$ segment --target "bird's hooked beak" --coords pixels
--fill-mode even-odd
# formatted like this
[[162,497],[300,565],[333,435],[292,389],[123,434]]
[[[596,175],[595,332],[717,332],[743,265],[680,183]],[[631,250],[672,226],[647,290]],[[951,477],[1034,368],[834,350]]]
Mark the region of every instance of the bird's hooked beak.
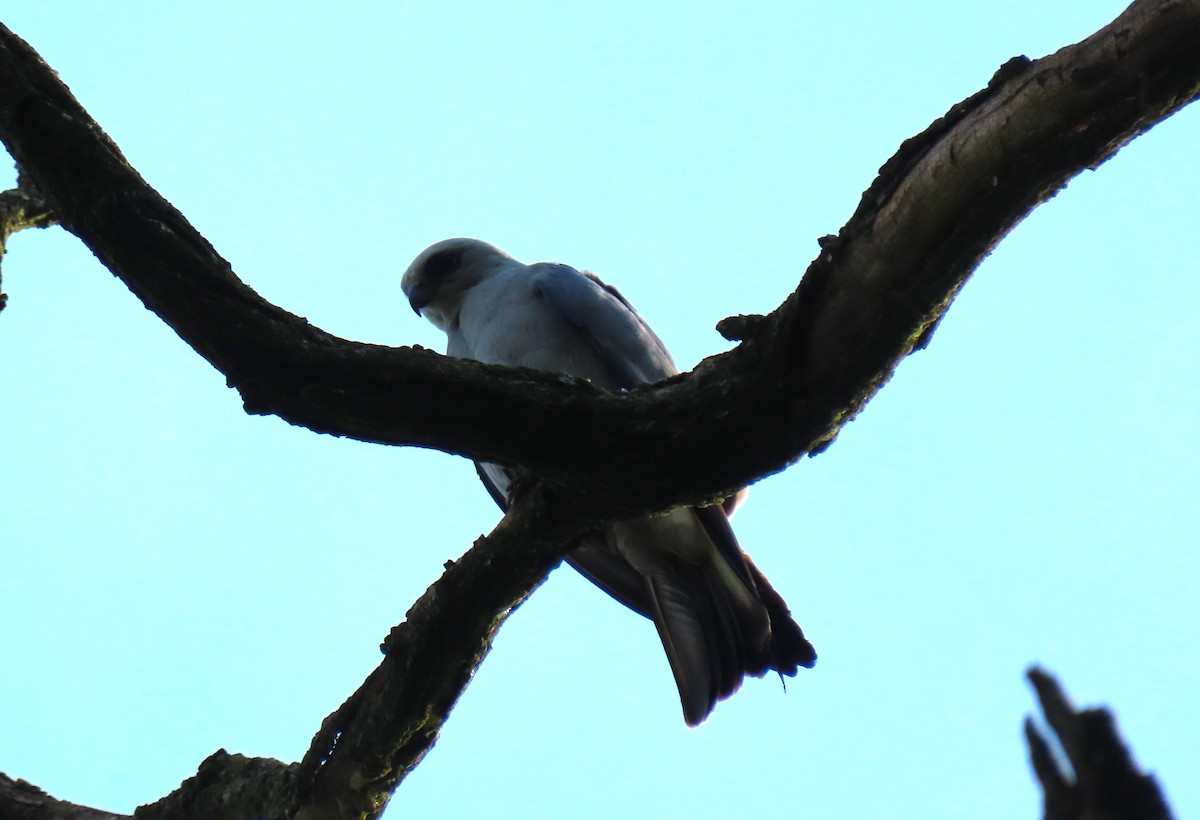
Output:
[[417,316],[421,316],[421,310],[433,301],[437,292],[437,288],[425,282],[418,282],[413,285],[408,294],[409,302]]

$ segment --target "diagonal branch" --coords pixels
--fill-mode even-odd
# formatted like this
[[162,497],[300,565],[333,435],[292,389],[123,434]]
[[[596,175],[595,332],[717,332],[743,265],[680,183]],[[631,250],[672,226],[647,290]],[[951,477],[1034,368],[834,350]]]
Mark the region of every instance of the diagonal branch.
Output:
[[384,643],[385,660],[340,710],[327,719],[300,767],[305,801],[297,819],[370,816],[373,810],[381,811],[396,786],[420,761],[439,736],[441,727],[485,656],[499,627],[512,611],[524,601],[558,563],[565,544],[589,528],[572,499],[544,483],[536,483],[516,502],[493,532],[459,560],[448,565],[445,573],[408,612],[404,623],[395,628]]
[[[1084,168],[1098,166],[1122,145],[1194,99],[1200,87],[1200,9],[1195,0],[1139,0],[1109,26],[1082,42],[1036,62],[1013,60],[984,91],[955,107],[886,164],[850,222],[811,265],[800,288],[744,344],[673,381],[626,395],[613,395],[547,374],[484,367],[413,349],[392,349],[340,340],[258,297],[173,207],[144,182],[34,51],[7,30],[0,31],[0,138],[48,198],[62,220],[135,294],[226,376],[253,413],[271,413],[314,430],[388,444],[418,445],[505,463],[522,463],[539,474],[621,499],[630,513],[715,498],[822,448],[888,379],[901,358],[923,343],[973,269],[1008,230]],[[624,452],[640,453],[646,470],[630,476]]]
[[497,527],[457,561],[418,600],[384,642],[385,659],[350,698],[323,723],[303,761],[293,766],[218,752],[205,761],[197,774],[172,794],[138,812],[141,820],[236,820],[252,808],[253,817],[322,820],[375,817],[382,812],[395,788],[433,746],[449,713],[487,653],[500,626],[557,565],[564,544],[589,527],[587,515],[559,490],[540,481],[518,500]]

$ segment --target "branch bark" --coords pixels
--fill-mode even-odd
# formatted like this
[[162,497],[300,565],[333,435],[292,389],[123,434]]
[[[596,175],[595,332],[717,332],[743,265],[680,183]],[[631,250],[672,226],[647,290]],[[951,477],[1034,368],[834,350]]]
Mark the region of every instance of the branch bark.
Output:
[[[824,448],[887,380],[903,356],[924,345],[967,277],[1008,230],[1082,169],[1097,167],[1129,140],[1196,98],[1200,88],[1200,4],[1195,0],[1141,0],[1093,37],[1039,61],[1015,58],[983,89],[906,143],[885,166],[838,237],[828,237],[794,293],[771,315],[723,325],[744,343],[673,380],[626,394],[612,394],[550,374],[478,365],[411,348],[395,349],[340,340],[259,297],[169,203],[148,186],[29,46],[0,26],[0,137],[67,228],[143,301],[239,390],[249,413],[270,413],[314,430],[381,443],[422,446],[528,468],[541,478],[499,526],[424,594],[385,645],[386,659],[350,700],[328,718],[299,766],[214,756],[178,793],[138,812],[145,817],[234,816],[325,818],[377,816],[395,786],[428,749],[503,620],[540,582],[575,536],[607,520],[712,500]],[[646,468],[631,476],[627,466],[634,451]],[[233,796],[197,803],[196,793]]]
[[[9,191],[0,192],[0,264],[7,250],[7,241],[13,233],[29,228],[42,228],[57,224],[57,220],[47,204],[24,175],[18,177],[18,187]],[[7,296],[0,288],[0,312],[7,305]]]
[[8,820],[133,820],[127,815],[119,815],[55,799],[37,787],[23,780],[14,780],[0,772],[0,816]]
[[[928,337],[971,271],[1008,230],[1084,168],[1095,168],[1126,142],[1195,98],[1200,84],[1200,11],[1195,0],[1142,0],[1093,37],[1037,62],[1014,60],[983,91],[955,107],[886,163],[849,223],[810,266],[800,287],[745,344],[668,383],[618,396],[547,374],[485,367],[408,348],[393,349],[342,341],[262,299],[235,277],[228,263],[144,181],[32,50],[7,30],[0,32],[0,138],[45,195],[67,228],[240,391],[249,412],[271,413],[314,430],[387,444],[416,445],[514,465],[621,502],[629,514],[714,499],[826,446],[888,378],[900,360]],[[624,452],[641,453],[648,469],[630,476]]]
[[575,501],[548,484],[536,483],[516,502],[493,532],[458,561],[447,566],[447,571],[413,607],[384,643],[385,661],[338,711],[327,718],[300,766],[303,803],[296,820],[376,816],[400,781],[417,765],[436,740],[446,718],[490,648],[494,636],[507,616],[528,597],[558,563],[565,544],[588,528]]
[[[1044,820],[1171,820],[1172,815],[1154,778],[1138,771],[1116,728],[1113,716],[1105,709],[1076,710],[1054,677],[1039,668],[1030,668],[1026,674],[1037,694],[1050,734],[1043,734],[1028,717],[1024,728],[1034,772],[1044,790]],[[1066,754],[1066,766],[1050,750],[1052,741]]]

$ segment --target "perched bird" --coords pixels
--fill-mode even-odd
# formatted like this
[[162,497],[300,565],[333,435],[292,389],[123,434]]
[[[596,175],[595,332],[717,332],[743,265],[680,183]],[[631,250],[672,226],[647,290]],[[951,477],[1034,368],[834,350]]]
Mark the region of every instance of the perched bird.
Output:
[[[815,663],[816,654],[780,596],[740,548],[731,529],[725,509],[720,506],[679,508],[664,515],[617,523],[585,537],[565,556],[568,563],[618,601],[655,622],[676,681],[687,725],[694,726],[706,719],[716,703],[737,691],[745,675],[761,676],[770,669],[789,676]],[[448,355],[490,363],[567,373],[612,391],[667,378],[679,372],[662,342],[620,293],[594,276],[557,263],[523,264],[491,245],[475,239],[456,238],[437,243],[420,253],[405,272],[401,285],[413,309],[448,334]],[[501,508],[506,505],[512,477],[503,466],[478,462],[478,473]]]

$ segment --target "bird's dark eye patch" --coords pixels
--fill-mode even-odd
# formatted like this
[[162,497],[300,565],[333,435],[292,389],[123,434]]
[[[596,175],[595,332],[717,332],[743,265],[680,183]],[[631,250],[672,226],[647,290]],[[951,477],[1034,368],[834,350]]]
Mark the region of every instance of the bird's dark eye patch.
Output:
[[424,267],[426,277],[431,281],[441,281],[453,274],[458,268],[461,262],[462,254],[462,249],[447,249],[432,255],[426,260]]

